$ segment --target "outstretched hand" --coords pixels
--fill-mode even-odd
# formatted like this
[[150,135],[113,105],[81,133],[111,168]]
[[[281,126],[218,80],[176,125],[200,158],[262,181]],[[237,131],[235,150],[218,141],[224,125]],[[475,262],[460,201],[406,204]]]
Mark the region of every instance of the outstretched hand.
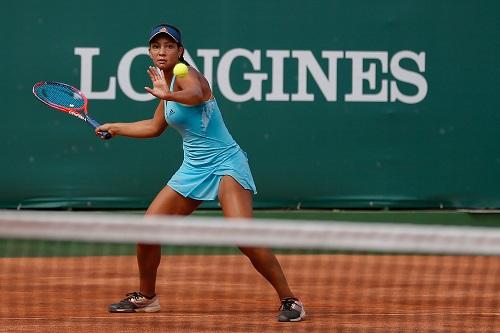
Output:
[[150,66],[147,71],[151,79],[154,88],[145,87],[146,91],[147,91],[154,96],[158,98],[166,100],[168,95],[168,87],[164,75],[163,71],[159,70],[155,67]]

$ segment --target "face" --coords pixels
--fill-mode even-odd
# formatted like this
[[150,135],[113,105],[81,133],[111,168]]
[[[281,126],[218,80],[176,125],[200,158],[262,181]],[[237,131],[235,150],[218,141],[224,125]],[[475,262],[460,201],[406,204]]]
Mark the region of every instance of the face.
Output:
[[150,56],[155,66],[163,70],[171,71],[177,62],[183,51],[183,48],[179,46],[174,40],[165,34],[160,34],[151,41],[149,49]]

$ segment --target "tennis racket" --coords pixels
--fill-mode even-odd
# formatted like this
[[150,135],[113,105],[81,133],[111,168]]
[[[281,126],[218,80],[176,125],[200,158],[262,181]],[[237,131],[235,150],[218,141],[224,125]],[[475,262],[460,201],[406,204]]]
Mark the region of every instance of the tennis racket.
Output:
[[[42,102],[52,108],[65,112],[82,120],[93,127],[95,129],[101,125],[87,113],[87,99],[85,95],[77,89],[67,84],[58,82],[43,81],[36,83],[33,87],[33,94]],[[98,133],[102,139],[109,139],[113,136],[107,131],[103,131]]]

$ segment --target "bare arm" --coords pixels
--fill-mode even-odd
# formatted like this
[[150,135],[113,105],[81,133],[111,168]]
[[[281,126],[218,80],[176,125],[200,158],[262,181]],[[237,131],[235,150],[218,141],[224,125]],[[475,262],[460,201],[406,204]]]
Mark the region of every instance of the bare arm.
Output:
[[195,70],[190,69],[187,75],[181,78],[177,78],[177,82],[182,89],[174,92],[169,91],[163,72],[159,72],[153,67],[149,67],[148,72],[153,84],[153,88],[145,87],[146,90],[153,95],[163,100],[172,101],[188,105],[196,105],[202,103],[204,99],[203,93],[198,74]]
[[101,125],[96,129],[96,133],[100,131],[108,131],[113,136],[118,136],[116,135],[138,138],[147,138],[159,136],[167,127],[167,124],[164,117],[164,104],[161,100],[154,114],[153,118],[136,122],[126,123],[109,123]]

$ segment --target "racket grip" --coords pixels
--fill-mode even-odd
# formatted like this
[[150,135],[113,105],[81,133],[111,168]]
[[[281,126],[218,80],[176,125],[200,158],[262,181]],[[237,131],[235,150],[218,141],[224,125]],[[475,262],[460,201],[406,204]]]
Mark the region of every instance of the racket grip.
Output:
[[[101,125],[94,119],[87,115],[87,122],[95,129]],[[109,132],[105,131],[99,131],[98,133],[100,137],[101,138],[106,140],[112,138],[112,136]]]
[[99,131],[98,133],[101,138],[107,140],[112,138],[112,136],[109,132],[105,131]]

